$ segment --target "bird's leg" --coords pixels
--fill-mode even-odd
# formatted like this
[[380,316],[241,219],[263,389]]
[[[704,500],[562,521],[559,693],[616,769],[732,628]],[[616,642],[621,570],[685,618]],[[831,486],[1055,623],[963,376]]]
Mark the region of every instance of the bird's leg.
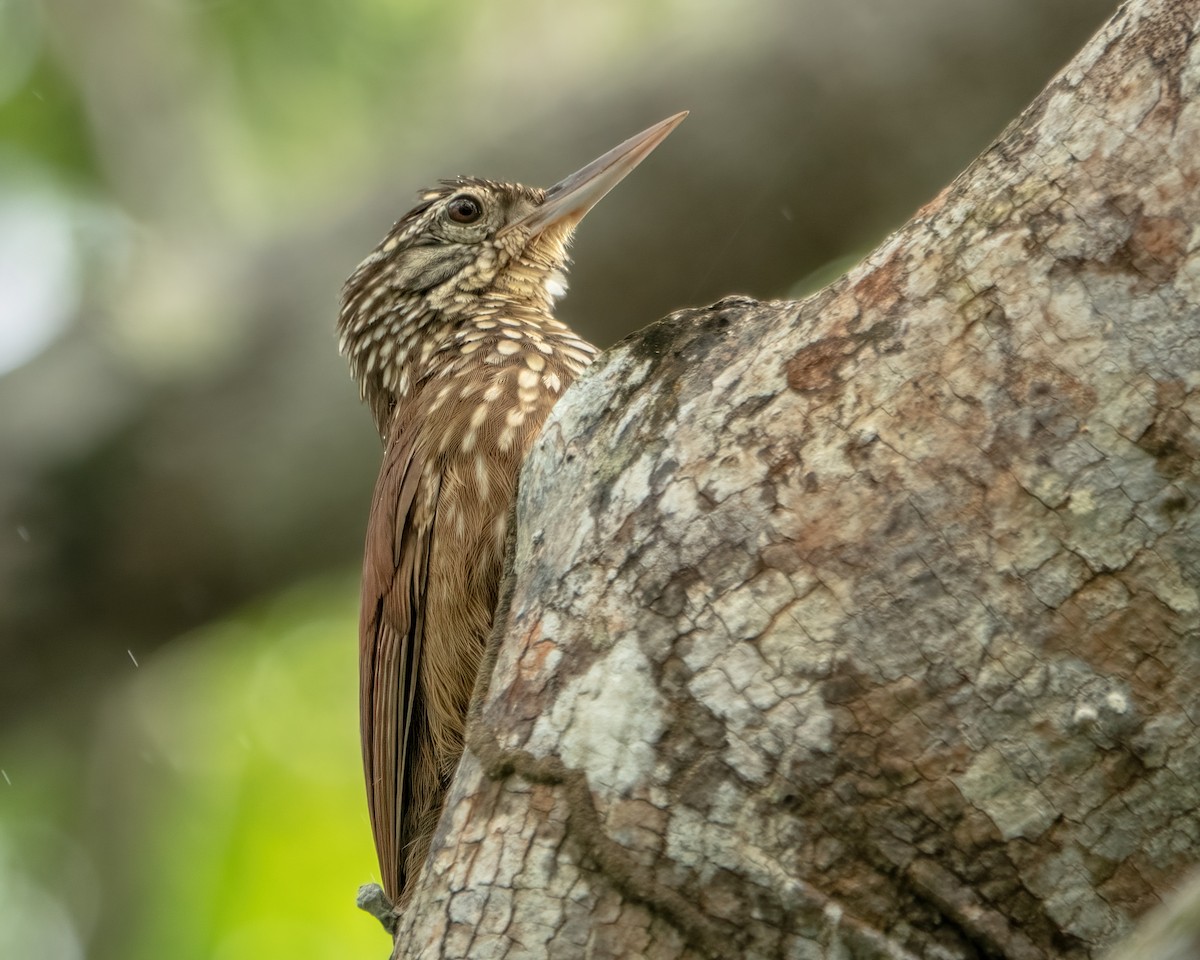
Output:
[[394,906],[387,897],[382,887],[376,883],[368,883],[360,886],[357,893],[356,902],[357,907],[374,917],[381,923],[390,936],[394,937],[397,929],[399,916]]

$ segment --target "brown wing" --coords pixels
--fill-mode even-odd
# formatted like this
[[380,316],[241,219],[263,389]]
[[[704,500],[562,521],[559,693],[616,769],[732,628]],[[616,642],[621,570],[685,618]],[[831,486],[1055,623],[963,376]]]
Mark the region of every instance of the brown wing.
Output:
[[360,627],[360,722],[369,811],[385,893],[397,904],[406,883],[405,854],[423,805],[413,786],[428,781],[431,759],[420,735],[423,709],[418,688],[424,631],[423,597],[428,565],[430,537],[435,518],[440,482],[436,471],[426,475],[424,459],[416,445],[417,429],[400,430],[389,444],[373,496],[366,537]]

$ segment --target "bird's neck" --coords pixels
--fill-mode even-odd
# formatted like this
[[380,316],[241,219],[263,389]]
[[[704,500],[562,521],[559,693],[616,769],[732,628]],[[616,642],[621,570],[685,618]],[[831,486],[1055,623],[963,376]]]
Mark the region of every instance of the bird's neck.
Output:
[[511,264],[480,297],[480,306],[487,310],[503,310],[507,307],[517,313],[553,318],[555,304],[567,291],[565,264],[543,263],[523,258]]
[[472,295],[450,290],[445,297],[423,299],[398,310],[391,322],[394,334],[377,340],[369,339],[362,344],[357,367],[363,398],[370,407],[382,440],[387,442],[396,409],[404,406],[435,370],[476,340],[500,338],[527,330],[533,337],[576,337],[554,315],[555,302],[566,292],[565,271],[560,265],[514,264],[488,288]]

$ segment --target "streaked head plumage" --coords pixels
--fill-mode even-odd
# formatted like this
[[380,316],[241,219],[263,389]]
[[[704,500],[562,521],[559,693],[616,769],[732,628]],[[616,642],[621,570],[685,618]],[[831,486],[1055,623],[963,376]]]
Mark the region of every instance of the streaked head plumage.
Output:
[[430,373],[423,365],[454,342],[457,324],[485,321],[499,311],[533,327],[552,320],[553,301],[564,293],[568,246],[575,228],[588,211],[650,153],[687,115],[679,112],[629,139],[548,189],[460,176],[421,193],[419,203],[397,222],[372,253],[358,267],[344,286],[338,325],[340,346],[383,434],[391,409],[415,383]]
[[338,325],[340,349],[347,358],[362,395],[382,419],[408,379],[403,368],[418,338],[445,336],[459,321],[481,313],[489,301],[502,302],[520,312],[550,315],[555,299],[565,293],[565,270],[574,223],[567,221],[525,229],[521,224],[544,202],[547,191],[518,184],[458,176],[419,193],[419,203],[400,219],[345,283]]

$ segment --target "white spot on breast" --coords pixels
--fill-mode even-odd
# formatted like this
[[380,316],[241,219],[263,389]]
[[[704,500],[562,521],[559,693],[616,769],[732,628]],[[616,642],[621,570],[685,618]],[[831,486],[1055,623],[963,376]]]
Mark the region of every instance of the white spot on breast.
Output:
[[475,463],[475,471],[479,497],[483,500],[487,498],[490,486],[489,474],[486,461],[483,456],[477,456]]
[[545,367],[545,358],[539,353],[531,353],[525,357],[525,363],[529,370],[536,372],[541,372]]
[[519,370],[517,379],[519,388],[533,388],[538,385],[539,379],[537,372],[532,369],[527,368]]
[[507,356],[513,355],[521,349],[521,345],[517,342],[513,340],[503,340],[495,345],[496,352],[502,355]]
[[487,387],[483,394],[483,398],[486,403],[493,403],[501,397],[503,392],[503,388],[499,382],[494,382]]
[[553,372],[543,375],[543,382],[548,389],[556,393],[562,389],[561,381],[558,375]]

